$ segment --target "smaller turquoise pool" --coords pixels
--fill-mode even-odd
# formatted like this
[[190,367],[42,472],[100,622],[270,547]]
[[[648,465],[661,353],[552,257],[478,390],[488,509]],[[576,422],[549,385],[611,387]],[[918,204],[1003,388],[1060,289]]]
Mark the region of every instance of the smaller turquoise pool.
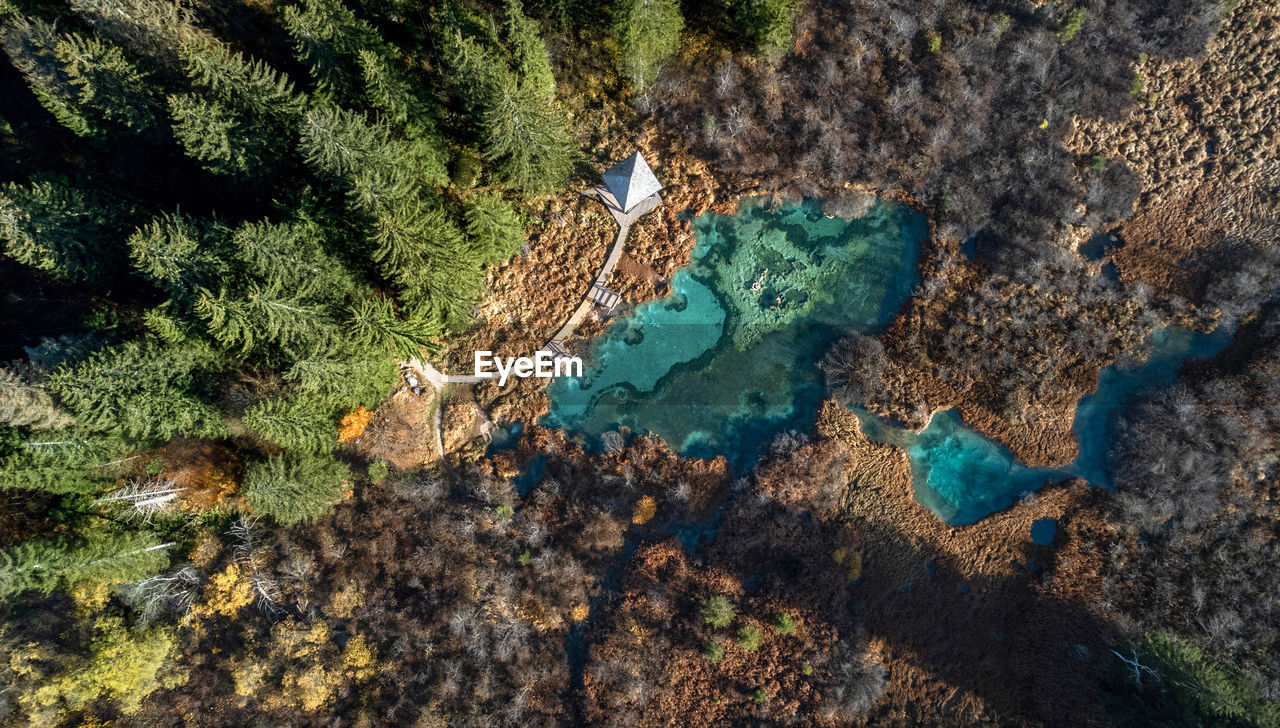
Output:
[[1108,458],[1117,418],[1132,396],[1142,389],[1171,386],[1182,363],[1189,358],[1208,358],[1220,352],[1231,341],[1231,334],[1223,329],[1205,335],[1173,327],[1153,332],[1150,342],[1150,354],[1144,363],[1131,368],[1107,367],[1102,371],[1096,392],[1079,400],[1073,425],[1080,453],[1073,463],[1060,467],[1028,467],[1020,464],[1006,448],[967,427],[956,410],[938,411],[925,429],[919,433],[891,426],[860,407],[853,407],[868,438],[904,448],[911,461],[915,499],[952,525],[968,525],[1013,504],[1018,498],[1053,482],[1077,476],[1095,485],[1112,488]]

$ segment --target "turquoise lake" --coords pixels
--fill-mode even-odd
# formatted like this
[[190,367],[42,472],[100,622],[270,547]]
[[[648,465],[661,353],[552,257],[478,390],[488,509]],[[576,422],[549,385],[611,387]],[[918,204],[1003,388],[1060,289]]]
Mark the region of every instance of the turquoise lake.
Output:
[[737,215],[704,214],[693,222],[697,238],[690,265],[673,276],[670,296],[638,306],[632,313],[614,324],[595,343],[582,378],[559,378],[550,385],[551,408],[541,423],[581,435],[590,446],[602,433],[625,426],[638,433],[653,433],[682,455],[700,457],[726,456],[736,471],[745,471],[757,460],[763,448],[784,430],[810,430],[826,390],[816,363],[832,341],[849,328],[872,334],[885,328],[917,284],[917,261],[927,229],[924,218],[906,206],[882,202],[857,221],[825,217],[815,202],[772,209],[747,204]]
[[[682,455],[707,458],[724,455],[737,473],[748,470],[777,435],[788,430],[809,431],[827,391],[816,364],[832,342],[851,329],[872,335],[885,329],[918,282],[917,263],[927,228],[923,217],[901,204],[882,202],[857,221],[825,217],[815,202],[772,209],[747,204],[734,216],[706,214],[693,221],[697,241],[690,265],[675,274],[668,297],[640,305],[595,341],[582,378],[557,378],[548,389],[552,404],[541,424],[561,428],[596,449],[603,433],[623,427],[657,436]],[[948,523],[961,525],[975,522],[1051,482],[1075,476],[1109,489],[1108,455],[1116,417],[1137,390],[1171,385],[1185,359],[1212,357],[1231,341],[1226,330],[1205,334],[1165,328],[1151,334],[1149,357],[1138,366],[1104,368],[1095,393],[1080,400],[1073,425],[1080,451],[1074,463],[1056,468],[1030,468],[1019,463],[1006,448],[968,428],[954,409],[938,412],[920,433],[895,427],[854,406],[868,438],[902,447],[910,457],[915,498]]]

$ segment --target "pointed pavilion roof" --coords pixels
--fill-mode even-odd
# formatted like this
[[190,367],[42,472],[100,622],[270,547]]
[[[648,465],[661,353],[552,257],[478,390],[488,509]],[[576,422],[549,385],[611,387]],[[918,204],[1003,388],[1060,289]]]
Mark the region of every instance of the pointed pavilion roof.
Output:
[[603,175],[604,183],[617,201],[623,212],[627,212],[639,202],[662,189],[661,185],[639,151],[638,151],[608,170]]

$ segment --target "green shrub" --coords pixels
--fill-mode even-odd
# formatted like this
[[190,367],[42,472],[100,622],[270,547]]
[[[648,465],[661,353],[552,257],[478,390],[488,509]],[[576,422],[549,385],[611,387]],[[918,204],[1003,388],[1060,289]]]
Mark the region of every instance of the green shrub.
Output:
[[763,704],[768,701],[768,697],[766,693],[763,689],[757,688],[752,695],[754,702],[758,704]]
[[1064,42],[1068,42],[1074,39],[1082,27],[1085,21],[1086,13],[1085,8],[1075,8],[1066,15],[1061,24],[1058,34],[1059,39]]
[[721,629],[731,625],[736,613],[736,607],[725,596],[715,595],[703,601],[700,608],[700,614],[705,623],[716,629]]
[[389,474],[389,466],[387,461],[379,460],[372,463],[368,466],[367,472],[369,480],[375,484],[381,484],[385,481]]
[[759,649],[761,644],[763,635],[761,630],[753,625],[745,625],[738,630],[737,636],[739,645],[748,652],[754,652]]
[[779,613],[773,620],[772,625],[778,634],[785,636],[793,634],[796,628],[796,624],[794,619],[785,613]]
[[713,664],[719,663],[723,658],[725,651],[723,644],[717,641],[709,640],[704,644],[703,654],[707,661]]

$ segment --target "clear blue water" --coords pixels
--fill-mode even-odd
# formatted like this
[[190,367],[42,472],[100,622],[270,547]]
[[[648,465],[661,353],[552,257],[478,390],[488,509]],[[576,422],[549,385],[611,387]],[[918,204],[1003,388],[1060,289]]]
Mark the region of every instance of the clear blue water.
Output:
[[970,524],[1013,504],[1017,499],[1050,483],[1077,476],[1095,485],[1112,488],[1108,458],[1117,417],[1135,393],[1143,389],[1171,386],[1182,363],[1189,358],[1208,358],[1218,353],[1230,342],[1231,334],[1221,329],[1208,334],[1197,333],[1172,327],[1152,333],[1149,356],[1142,364],[1132,367],[1109,366],[1101,372],[1096,392],[1079,400],[1073,425],[1080,453],[1071,464],[1060,467],[1027,467],[1019,463],[1006,448],[967,427],[955,409],[937,412],[926,428],[918,433],[891,426],[861,408],[853,407],[870,439],[903,447],[910,458],[915,499],[952,525]]
[[[669,297],[643,304],[612,326],[595,342],[583,377],[558,379],[548,388],[552,406],[540,423],[564,429],[590,447],[600,447],[599,435],[625,426],[636,432],[654,434],[684,456],[709,458],[724,454],[738,473],[750,468],[777,434],[789,430],[810,431],[826,391],[816,363],[832,342],[850,329],[876,334],[889,323],[918,281],[917,262],[926,227],[923,217],[903,205],[881,202],[858,221],[824,217],[816,202],[770,209],[747,205],[734,216],[707,214],[693,221],[698,240],[689,266],[674,275]],[[1117,413],[1138,389],[1171,385],[1183,360],[1213,356],[1230,342],[1226,331],[1203,334],[1167,328],[1152,334],[1149,358],[1138,366],[1105,368],[1095,393],[1080,400],[1073,427],[1081,450],[1075,462],[1062,467],[1034,468],[1021,465],[1006,448],[968,428],[955,410],[939,411],[921,433],[897,428],[855,406],[868,438],[902,447],[910,456],[915,497],[944,520],[956,526],[975,522],[1049,483],[1074,476],[1110,488],[1108,454]]]
[[873,334],[887,325],[919,280],[916,269],[921,243],[928,229],[922,216],[901,204],[880,203],[858,221],[824,217],[816,202],[770,209],[747,204],[736,216],[706,214],[692,222],[698,239],[690,265],[673,276],[670,296],[640,305],[595,342],[583,378],[558,378],[549,388],[551,409],[541,422],[581,436],[588,445],[598,445],[599,435],[625,425],[636,432],[654,434],[683,455],[708,458],[724,454],[738,471],[752,466],[765,445],[785,430],[810,430],[826,390],[816,363],[832,341],[850,328]]

